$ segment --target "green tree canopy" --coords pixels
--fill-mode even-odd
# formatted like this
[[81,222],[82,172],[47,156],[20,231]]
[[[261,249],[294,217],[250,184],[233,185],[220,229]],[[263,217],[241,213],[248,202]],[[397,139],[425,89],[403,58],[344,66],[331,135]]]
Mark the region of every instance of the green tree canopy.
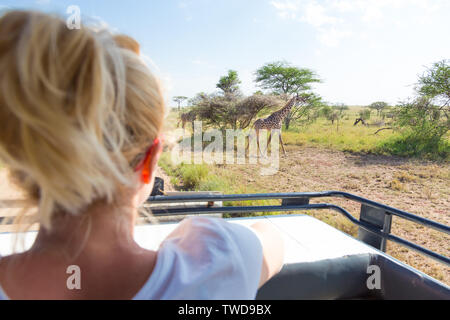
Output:
[[193,98],[189,99],[188,103],[192,106],[195,106],[202,102],[208,95],[208,94],[204,92],[199,92],[201,93],[197,93]]
[[[266,64],[256,71],[256,83],[263,89],[270,90],[272,93],[288,97],[290,95],[295,94],[299,95],[306,94],[311,88],[312,83],[322,82],[312,70],[305,68],[299,68],[284,61],[277,61]],[[284,121],[286,129],[288,129],[292,119],[299,120],[303,115],[310,119],[310,112],[313,107],[317,106],[317,100],[319,97],[315,95],[309,95],[306,100],[309,102],[295,107],[289,112]]]
[[322,82],[313,71],[309,69],[296,67],[284,61],[278,61],[276,62],[268,63],[256,71],[256,83],[263,89],[271,90],[273,93],[280,94],[298,94],[303,91],[310,90],[311,88],[311,84],[317,82]]
[[333,111],[333,108],[332,110],[331,106],[324,104],[319,110],[319,115],[324,117],[328,119],[330,115]]
[[378,101],[369,105],[368,108],[372,109],[377,111],[377,116],[381,115],[381,114],[383,110],[389,107],[388,103],[382,101]]
[[237,71],[231,70],[229,70],[227,75],[220,78],[218,84],[217,82],[216,87],[220,89],[226,94],[235,94],[239,92],[239,85],[241,82],[238,77],[238,75]]
[[369,120],[371,115],[371,110],[369,108],[365,108],[361,110],[358,113],[360,118],[364,120]]
[[173,96],[173,101],[178,103],[178,110],[180,110],[180,105],[183,101],[188,99],[188,97],[182,96],[175,96],[174,98]]
[[307,93],[301,93],[300,96],[302,98],[300,103],[294,108],[292,109],[291,114],[291,119],[298,121],[302,123],[308,123],[315,120],[319,116],[320,110],[324,105],[322,98],[314,93],[309,92]]
[[423,75],[419,77],[419,81],[416,87],[416,91],[420,96],[427,97],[431,99],[437,103],[440,107],[439,109],[448,117],[450,101],[450,59],[434,63],[432,67],[427,70]]
[[206,126],[213,126],[223,128],[231,128],[235,129],[239,128],[244,129],[248,127],[256,115],[263,110],[274,108],[282,104],[278,96],[256,94],[249,97],[235,97],[234,99],[230,99],[229,95],[201,95],[194,109],[198,117],[198,119],[203,121]]
[[338,103],[333,106],[333,109],[337,110],[339,113],[339,115],[342,115],[344,111],[349,110],[349,107],[346,105],[342,103]]

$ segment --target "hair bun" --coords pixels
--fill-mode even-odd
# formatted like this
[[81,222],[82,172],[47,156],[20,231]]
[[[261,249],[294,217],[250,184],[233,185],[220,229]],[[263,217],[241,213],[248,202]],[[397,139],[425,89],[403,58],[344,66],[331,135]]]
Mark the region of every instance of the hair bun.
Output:
[[119,47],[131,50],[132,51],[139,55],[140,53],[140,46],[138,42],[132,38],[126,35],[116,35],[115,37],[114,35],[114,40]]

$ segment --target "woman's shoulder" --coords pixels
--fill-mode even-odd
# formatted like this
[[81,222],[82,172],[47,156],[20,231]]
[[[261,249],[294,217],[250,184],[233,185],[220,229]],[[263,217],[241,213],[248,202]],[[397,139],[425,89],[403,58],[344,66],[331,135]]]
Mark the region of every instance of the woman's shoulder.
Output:
[[[235,223],[231,223],[222,218],[210,217],[202,217],[191,217],[183,220],[173,232],[169,234],[161,244],[161,247],[175,244],[178,249],[185,249],[187,253],[195,254],[206,253],[216,254],[221,253],[227,253],[232,254],[237,253],[234,251],[240,251],[253,248],[254,250],[262,249],[261,245],[257,236],[251,229]],[[193,243],[195,243],[196,250],[193,250]],[[204,251],[198,249],[203,247]]]
[[161,243],[154,272],[146,285],[135,298],[140,299],[253,299],[258,286],[262,262],[262,248],[256,235],[246,227],[230,223],[220,218],[200,217],[194,217],[183,220],[175,230]]

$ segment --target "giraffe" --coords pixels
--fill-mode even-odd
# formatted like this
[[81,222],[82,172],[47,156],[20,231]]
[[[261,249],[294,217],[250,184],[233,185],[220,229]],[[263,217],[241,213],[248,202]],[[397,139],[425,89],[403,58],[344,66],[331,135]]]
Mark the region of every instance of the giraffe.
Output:
[[180,120],[178,122],[177,127],[179,127],[181,121],[182,125],[183,130],[185,127],[186,122],[192,122],[192,128],[194,128],[194,123],[193,123],[196,118],[196,115],[193,109],[191,111],[184,113],[183,112],[180,116]]
[[363,123],[361,124],[365,126],[367,125],[365,121],[361,118],[357,118],[354,123],[354,127],[355,126],[360,122]]
[[[286,105],[281,109],[273,113],[264,119],[259,119],[254,122],[253,127],[256,132],[256,139],[258,148],[262,155],[262,153],[259,144],[259,131],[263,129],[271,130],[274,129],[278,129],[281,131],[282,127],[282,121],[287,115],[295,104],[303,99],[297,95],[288,101]],[[282,148],[284,155],[286,155],[286,153],[281,136],[281,132],[279,138]],[[268,144],[270,143],[272,136],[271,132],[268,140]],[[250,144],[250,139],[248,145],[247,150]]]

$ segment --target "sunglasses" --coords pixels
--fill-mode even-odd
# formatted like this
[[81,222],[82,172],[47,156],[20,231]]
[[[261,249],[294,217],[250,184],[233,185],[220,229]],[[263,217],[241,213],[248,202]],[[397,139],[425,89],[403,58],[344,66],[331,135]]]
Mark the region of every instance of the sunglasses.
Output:
[[162,138],[156,137],[153,141],[152,145],[148,148],[142,161],[136,166],[135,171],[136,172],[140,171],[142,168],[142,173],[141,178],[142,182],[146,184],[150,183],[150,163],[152,159],[149,155],[150,155],[153,149],[161,140],[162,143]]

